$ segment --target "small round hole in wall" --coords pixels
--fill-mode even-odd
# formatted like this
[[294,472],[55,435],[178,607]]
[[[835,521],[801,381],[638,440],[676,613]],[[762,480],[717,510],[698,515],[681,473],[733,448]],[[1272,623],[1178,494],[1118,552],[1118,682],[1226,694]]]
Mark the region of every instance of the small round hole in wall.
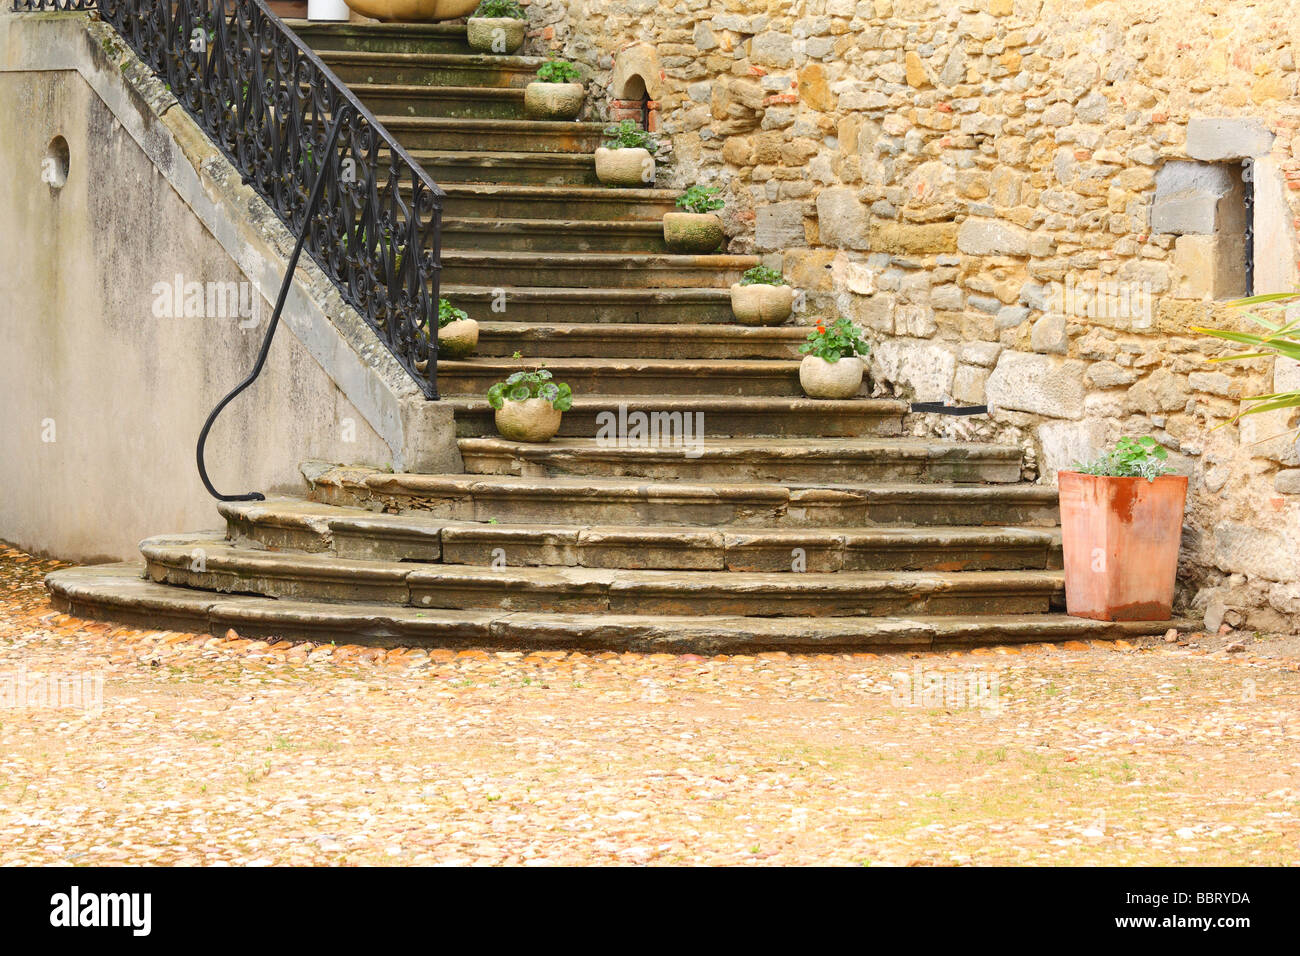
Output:
[[41,166],[41,179],[55,189],[60,189],[66,182],[70,165],[70,152],[66,139],[60,135],[56,135],[50,142]]

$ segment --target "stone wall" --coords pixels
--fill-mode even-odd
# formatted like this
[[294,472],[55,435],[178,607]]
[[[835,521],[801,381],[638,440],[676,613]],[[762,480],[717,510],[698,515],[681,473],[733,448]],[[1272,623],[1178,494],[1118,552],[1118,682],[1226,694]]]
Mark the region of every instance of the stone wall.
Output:
[[1211,619],[1276,630],[1300,622],[1300,461],[1286,412],[1220,428],[1250,395],[1300,386],[1300,373],[1288,363],[1208,364],[1222,349],[1190,328],[1241,322],[1218,304],[1243,288],[1247,227],[1254,225],[1256,292],[1297,287],[1295,220],[1300,207],[1300,104],[1297,89],[1300,19],[1291,0],[1072,0],[772,0],[533,0],[534,42],[581,61],[607,96],[614,78],[633,69],[645,76],[674,147],[661,184],[725,183],[731,250],[763,252],[805,291],[813,314],[844,313],[869,328],[875,343],[871,373],[878,392],[992,405],[988,420],[919,420],[918,431],[1016,441],[1026,449],[1027,476],[1043,481],[1123,434],[1156,436],[1192,481],[1180,596]]

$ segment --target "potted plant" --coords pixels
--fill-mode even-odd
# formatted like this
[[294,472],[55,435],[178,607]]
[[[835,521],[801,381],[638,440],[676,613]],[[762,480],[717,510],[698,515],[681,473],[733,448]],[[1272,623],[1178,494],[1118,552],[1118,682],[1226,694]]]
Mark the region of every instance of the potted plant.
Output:
[[479,335],[479,327],[476,321],[468,317],[467,313],[455,307],[446,299],[440,299],[438,316],[439,330],[439,355],[444,358],[457,359],[468,356],[476,349]]
[[676,201],[676,206],[686,211],[666,213],[663,218],[663,226],[665,242],[671,251],[686,253],[708,253],[716,251],[725,238],[722,222],[713,212],[724,207],[725,202],[717,196],[722,187],[692,185]]
[[658,151],[659,145],[654,135],[640,128],[632,120],[624,120],[605,128],[603,135],[609,145],[598,147],[595,153],[596,173],[600,182],[607,185],[630,186],[645,186],[653,183],[655,178],[654,154]]
[[465,16],[475,8],[478,0],[345,0],[347,6],[360,15],[377,19],[386,22],[422,22],[453,19]]
[[505,438],[516,441],[541,443],[549,441],[558,431],[563,413],[572,406],[572,393],[568,384],[552,382],[552,372],[544,368],[514,372],[505,381],[494,384],[487,392],[488,402],[495,411],[495,421],[498,432]]
[[527,11],[515,0],[483,0],[467,21],[467,44],[474,50],[499,54],[515,53],[524,44],[528,22]]
[[525,111],[528,116],[554,120],[571,120],[576,118],[582,110],[584,93],[580,70],[568,61],[552,57],[537,70],[537,80],[527,84],[525,88]]
[[1188,478],[1168,473],[1166,449],[1151,438],[1120,438],[1113,450],[1088,463],[1058,473],[1058,483],[1068,615],[1100,620],[1168,620],[1171,614]]
[[854,397],[861,387],[864,371],[863,359],[869,352],[869,346],[862,337],[862,330],[845,318],[839,318],[829,326],[819,322],[798,350],[805,355],[800,366],[800,380],[802,388],[810,398],[842,399]]
[[769,326],[782,324],[791,315],[794,299],[794,289],[788,285],[780,271],[760,265],[747,270],[742,276],[740,282],[730,285],[731,304],[734,315],[740,324],[754,326]]

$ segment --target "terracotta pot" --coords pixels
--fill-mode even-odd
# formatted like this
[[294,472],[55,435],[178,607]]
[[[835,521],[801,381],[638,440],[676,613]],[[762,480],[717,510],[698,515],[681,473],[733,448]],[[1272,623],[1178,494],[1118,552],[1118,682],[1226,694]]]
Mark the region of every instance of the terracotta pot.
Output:
[[378,19],[382,21],[419,22],[453,19],[469,15],[478,5],[479,0],[345,0],[350,9],[361,15]]
[[1058,475],[1068,615],[1106,621],[1170,620],[1188,480],[1185,476],[1165,475],[1152,482],[1140,477],[1103,477],[1062,470]]
[[467,42],[472,49],[483,52],[501,54],[512,54],[522,47],[526,35],[527,21],[513,18],[496,18],[470,17],[467,21]]
[[596,174],[600,182],[608,185],[642,187],[652,186],[655,178],[655,166],[653,156],[645,148],[629,148],[611,149],[604,147],[598,147],[595,153]]
[[787,285],[776,286],[764,284],[744,285],[738,283],[730,285],[731,305],[735,317],[740,324],[752,326],[772,326],[782,324],[791,314],[794,298],[794,289]]
[[716,252],[726,237],[720,218],[712,213],[669,212],[663,216],[664,240],[672,252],[703,254]]
[[440,328],[438,340],[440,358],[457,359],[468,356],[476,349],[479,335],[479,327],[477,321],[472,319],[464,319],[451,322]]
[[844,399],[856,396],[861,386],[865,369],[864,364],[858,356],[846,356],[833,363],[814,355],[805,355],[800,366],[800,384],[809,398]]
[[582,83],[555,83],[535,81],[525,85],[525,112],[528,117],[556,120],[573,120],[580,114],[584,103],[585,89]]
[[506,400],[501,408],[495,411],[495,421],[498,432],[505,438],[516,441],[541,443],[549,441],[557,432],[561,423],[562,413],[554,408],[549,400],[541,398],[534,398],[523,401]]

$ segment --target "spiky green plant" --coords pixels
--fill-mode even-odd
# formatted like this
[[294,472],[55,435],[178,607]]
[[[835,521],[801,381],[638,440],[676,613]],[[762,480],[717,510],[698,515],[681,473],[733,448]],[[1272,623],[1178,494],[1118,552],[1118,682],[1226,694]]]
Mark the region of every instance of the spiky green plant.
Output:
[[[1251,296],[1228,303],[1228,307],[1236,310],[1265,330],[1267,334],[1195,327],[1193,331],[1249,347],[1247,351],[1211,358],[1211,362],[1232,362],[1279,356],[1300,361],[1300,307],[1300,291]],[[1224,424],[1236,423],[1244,416],[1282,409],[1300,407],[1300,390],[1253,396],[1244,400],[1252,403]]]

